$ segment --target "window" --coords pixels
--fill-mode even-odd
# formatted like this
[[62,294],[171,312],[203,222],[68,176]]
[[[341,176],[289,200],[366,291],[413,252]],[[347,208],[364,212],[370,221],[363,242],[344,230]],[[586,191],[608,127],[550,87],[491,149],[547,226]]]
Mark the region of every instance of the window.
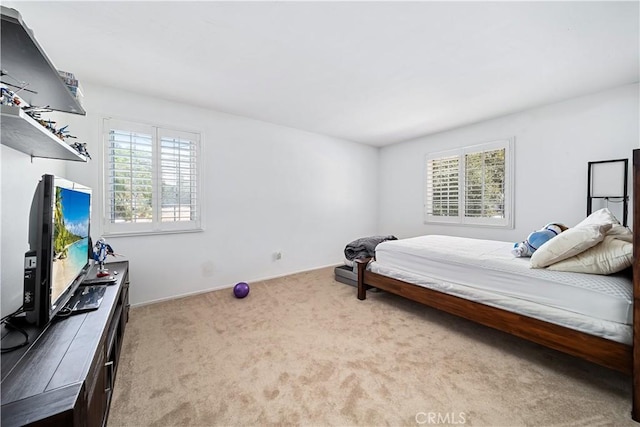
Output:
[[201,226],[200,219],[200,136],[196,133],[171,130],[155,126],[144,125],[105,118],[105,234],[173,232],[199,230]]
[[502,140],[440,153],[426,155],[425,204],[425,222],[449,223],[509,227],[513,226],[512,167],[513,139]]

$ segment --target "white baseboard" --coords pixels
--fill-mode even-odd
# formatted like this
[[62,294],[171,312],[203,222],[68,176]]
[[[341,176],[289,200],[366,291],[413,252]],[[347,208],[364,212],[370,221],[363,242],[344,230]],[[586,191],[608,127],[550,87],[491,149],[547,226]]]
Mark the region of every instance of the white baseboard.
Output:
[[[131,308],[139,307],[177,299],[184,298],[200,294],[231,288],[236,285],[235,283],[227,285],[222,285],[202,290],[175,295],[135,304],[131,304]],[[249,280],[247,280],[248,283],[255,282],[265,281],[293,275],[317,270],[342,265],[341,263],[336,263],[291,272]]]

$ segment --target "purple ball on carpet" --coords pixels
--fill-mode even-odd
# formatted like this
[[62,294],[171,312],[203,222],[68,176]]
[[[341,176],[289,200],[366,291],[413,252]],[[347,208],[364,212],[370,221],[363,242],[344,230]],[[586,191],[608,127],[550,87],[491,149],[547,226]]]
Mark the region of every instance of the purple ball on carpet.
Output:
[[242,298],[246,297],[249,293],[250,289],[248,284],[244,282],[239,282],[234,286],[233,291],[236,298]]

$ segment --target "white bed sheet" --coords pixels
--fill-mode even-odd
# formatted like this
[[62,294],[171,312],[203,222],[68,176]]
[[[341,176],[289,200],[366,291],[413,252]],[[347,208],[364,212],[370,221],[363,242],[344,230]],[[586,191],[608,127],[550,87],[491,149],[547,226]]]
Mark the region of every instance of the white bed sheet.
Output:
[[446,236],[430,235],[407,239],[382,242],[376,249],[376,261],[369,266],[372,271],[423,286],[435,289],[493,306],[502,308],[620,342],[630,343],[632,316],[632,283],[628,278],[620,276],[607,276],[560,272],[529,268],[529,258],[516,258],[510,253],[513,243]]

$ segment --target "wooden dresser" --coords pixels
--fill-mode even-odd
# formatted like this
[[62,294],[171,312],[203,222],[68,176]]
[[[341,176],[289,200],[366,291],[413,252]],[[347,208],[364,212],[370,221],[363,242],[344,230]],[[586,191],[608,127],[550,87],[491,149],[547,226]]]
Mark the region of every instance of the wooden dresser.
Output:
[[129,286],[128,261],[107,264],[111,272],[117,271],[116,283],[107,287],[102,303],[97,310],[74,315],[54,321],[40,329],[31,326],[28,330],[31,344],[27,347],[2,355],[1,410],[1,426],[37,425],[42,426],[102,426],[106,425],[125,327],[128,320],[129,303],[128,296]]

